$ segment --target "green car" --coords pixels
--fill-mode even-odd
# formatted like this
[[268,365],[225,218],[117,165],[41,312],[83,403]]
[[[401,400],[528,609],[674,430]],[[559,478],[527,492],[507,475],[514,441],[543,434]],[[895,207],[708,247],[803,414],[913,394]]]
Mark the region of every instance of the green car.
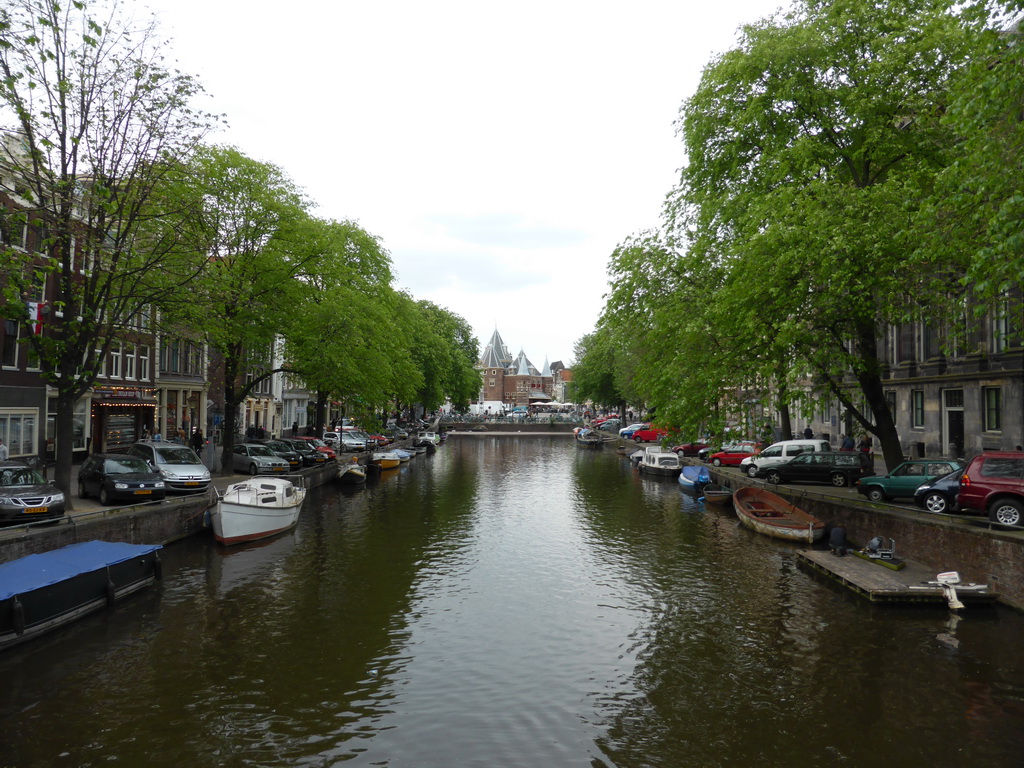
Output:
[[904,462],[886,475],[862,478],[857,485],[858,492],[877,502],[896,497],[905,497],[912,498],[917,488],[923,484],[960,468],[960,464],[954,460],[923,459]]

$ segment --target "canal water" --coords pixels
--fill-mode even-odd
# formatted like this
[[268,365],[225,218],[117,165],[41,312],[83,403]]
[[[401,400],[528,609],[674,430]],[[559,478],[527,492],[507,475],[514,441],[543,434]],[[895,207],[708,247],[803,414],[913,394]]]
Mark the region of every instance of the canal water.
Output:
[[893,765],[904,766],[1021,766],[1024,759],[1024,616],[1003,608],[968,609],[958,621],[944,609],[873,606],[796,565],[795,548],[740,528],[732,511],[706,507],[672,483],[638,475],[615,452],[578,449],[564,437],[453,437],[432,456],[421,456],[360,490],[314,489],[294,531],[263,543],[224,549],[204,535],[165,548],[162,586],[38,642],[0,654],[0,766],[324,766],[590,768]]

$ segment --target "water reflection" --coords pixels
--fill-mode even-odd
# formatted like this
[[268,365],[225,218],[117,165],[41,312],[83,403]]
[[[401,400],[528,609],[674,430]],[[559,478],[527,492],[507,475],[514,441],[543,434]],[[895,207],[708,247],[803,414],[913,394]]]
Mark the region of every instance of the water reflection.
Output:
[[356,492],[313,491],[295,531],[265,542],[227,550],[202,537],[166,548],[164,586],[42,642],[0,656],[5,721],[4,765],[88,766],[106,763],[207,766],[324,766],[340,764],[402,766],[818,766],[886,758],[912,765],[1019,765],[1024,693],[1023,617],[1005,610],[971,611],[957,624],[943,609],[875,607],[796,567],[793,548],[740,528],[732,512],[706,507],[672,483],[639,474],[613,452],[581,451],[564,438],[456,438]]

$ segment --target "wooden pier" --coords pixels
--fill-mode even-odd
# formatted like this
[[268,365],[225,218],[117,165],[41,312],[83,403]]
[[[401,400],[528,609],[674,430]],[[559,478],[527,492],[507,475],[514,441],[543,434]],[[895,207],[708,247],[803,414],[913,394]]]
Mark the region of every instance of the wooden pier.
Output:
[[[889,603],[920,603],[949,604],[946,595],[941,587],[935,584],[937,573],[911,561],[903,561],[905,566],[898,570],[884,567],[878,562],[863,559],[851,554],[841,557],[833,555],[827,550],[816,550],[806,549],[798,552],[799,562],[829,577],[874,602]],[[999,596],[989,585],[966,583],[955,585],[957,599],[967,605],[995,602]]]

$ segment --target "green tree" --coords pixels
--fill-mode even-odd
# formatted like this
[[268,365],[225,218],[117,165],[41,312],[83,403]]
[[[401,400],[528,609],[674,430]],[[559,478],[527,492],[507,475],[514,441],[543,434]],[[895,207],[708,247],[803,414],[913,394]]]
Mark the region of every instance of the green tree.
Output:
[[681,122],[689,159],[669,209],[669,230],[688,239],[691,249],[729,273],[714,295],[723,305],[758,315],[760,350],[745,342],[737,348],[753,356],[755,378],[795,392],[809,381],[837,397],[865,430],[877,436],[890,467],[903,457],[895,426],[884,396],[877,341],[886,325],[943,315],[956,297],[940,291],[933,269],[911,258],[920,237],[917,200],[946,162],[954,136],[939,122],[950,80],[975,51],[980,14],[948,2],[906,0],[877,4],[854,0],[798,2],[789,14],[744,28],[740,46],[710,62],[695,95],[683,107]]
[[472,329],[464,319],[448,310],[426,300],[416,301],[406,296],[397,319],[397,326],[403,330],[414,363],[420,374],[419,383],[414,395],[415,400],[429,413],[450,400],[460,408],[468,408],[468,402],[477,395],[480,389],[480,377],[474,367],[479,353],[478,341],[472,334]]
[[190,328],[202,336],[223,365],[224,426],[221,465],[226,473],[230,468],[239,407],[260,382],[283,368],[274,366],[274,349],[280,333],[291,323],[309,287],[309,275],[315,272],[325,255],[321,249],[310,246],[310,235],[314,233],[304,197],[282,170],[271,164],[258,162],[229,147],[201,147],[188,164],[179,168],[161,200],[178,218],[171,228],[175,234],[176,249],[203,263],[202,273],[189,285],[188,294],[165,308],[164,324]]
[[[1,182],[15,209],[0,211],[3,263],[2,314],[20,321],[46,381],[56,392],[56,484],[67,492],[71,484],[74,405],[92,386],[111,343],[144,312],[191,276],[173,270],[165,252],[138,246],[137,237],[154,190],[174,164],[185,158],[214,122],[214,117],[188,106],[201,89],[194,79],[164,65],[165,43],[157,37],[154,21],[139,25],[123,14],[121,3],[59,2],[52,0],[10,0],[0,10],[0,111],[12,125],[0,145]],[[45,334],[32,335],[24,302],[42,300],[44,293],[50,298]],[[26,225],[34,233],[29,242],[17,242]]]

